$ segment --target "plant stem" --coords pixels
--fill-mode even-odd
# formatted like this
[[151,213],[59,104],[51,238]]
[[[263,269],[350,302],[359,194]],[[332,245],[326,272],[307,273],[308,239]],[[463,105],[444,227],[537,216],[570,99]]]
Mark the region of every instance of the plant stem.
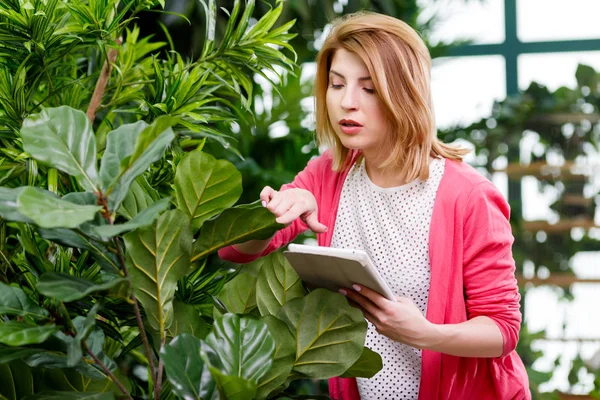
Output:
[[[157,373],[155,382],[154,395],[154,400],[160,400],[160,395],[162,382],[163,368],[163,362],[161,358],[159,358],[158,372]],[[161,340],[161,348],[164,346],[165,342],[164,331]]]
[[[132,289],[131,299],[133,303],[135,313],[138,326],[144,347],[147,355],[152,377],[154,378],[155,384],[158,378],[156,372],[153,362],[152,354],[150,348],[148,338],[147,338],[141,315],[135,294]],[[117,254],[122,267],[123,268],[124,276],[129,279],[130,285],[133,286],[128,271],[123,253],[116,237],[113,239],[117,249]],[[160,367],[160,361],[159,364]]]
[[[89,105],[86,113],[91,122],[93,123],[95,118],[96,112],[99,107],[111,74],[114,63],[118,54],[118,50],[115,48],[111,48],[107,54],[107,59],[104,64],[99,77]],[[116,42],[118,47],[122,42],[122,38],[118,38]]]
[[92,352],[83,340],[82,345],[89,356],[93,359],[96,364],[102,368],[102,369],[109,377],[127,397],[128,399],[133,400],[133,399],[128,391],[116,377],[98,357]]

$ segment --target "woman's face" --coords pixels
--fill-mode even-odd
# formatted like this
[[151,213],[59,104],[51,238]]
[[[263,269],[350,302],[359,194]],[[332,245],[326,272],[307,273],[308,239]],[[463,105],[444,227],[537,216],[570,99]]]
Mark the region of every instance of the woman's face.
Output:
[[326,102],[330,121],[337,136],[345,147],[351,149],[362,149],[365,157],[375,159],[386,158],[385,154],[380,154],[385,148],[385,140],[388,128],[382,103],[375,89],[368,70],[365,64],[356,54],[343,49],[337,49],[333,57],[329,73],[329,81],[326,98]]

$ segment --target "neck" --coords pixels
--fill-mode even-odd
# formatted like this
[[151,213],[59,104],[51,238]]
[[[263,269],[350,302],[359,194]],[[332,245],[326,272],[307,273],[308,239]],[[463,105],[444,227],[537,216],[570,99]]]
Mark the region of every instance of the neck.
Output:
[[400,171],[399,167],[388,166],[383,168],[379,167],[382,161],[369,159],[365,156],[364,158],[366,171],[369,178],[374,184],[382,188],[387,188],[400,186],[408,183]]

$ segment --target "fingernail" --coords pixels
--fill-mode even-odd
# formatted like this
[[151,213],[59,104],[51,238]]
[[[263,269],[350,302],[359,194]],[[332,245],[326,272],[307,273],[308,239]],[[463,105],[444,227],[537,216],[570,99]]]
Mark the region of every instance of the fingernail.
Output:
[[345,296],[347,295],[347,294],[346,290],[342,289],[339,289],[339,293],[340,293]]
[[355,291],[360,292],[361,288],[359,285],[355,284],[352,286]]
[[266,207],[267,203],[264,201],[261,202],[261,203],[263,207]]

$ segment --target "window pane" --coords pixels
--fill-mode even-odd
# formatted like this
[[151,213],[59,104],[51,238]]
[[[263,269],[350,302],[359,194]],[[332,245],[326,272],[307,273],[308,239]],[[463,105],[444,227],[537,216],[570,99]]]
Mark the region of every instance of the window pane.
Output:
[[505,70],[505,62],[503,56],[479,56],[477,57],[463,57],[441,58],[434,60],[434,66],[432,72],[432,84],[433,98],[438,128],[445,128],[454,125],[466,125],[487,116],[491,115],[492,107],[494,100],[501,100],[506,97]]
[[517,26],[519,39],[524,42],[533,41],[563,40],[600,38],[600,24],[598,24],[598,15],[600,15],[600,2],[596,0],[570,0],[566,2],[562,0],[517,0]]
[[519,79],[519,89],[526,89],[532,81],[545,85],[551,90],[555,90],[561,86],[576,87],[576,81],[575,74],[578,64],[586,64],[600,72],[600,51],[596,52],[580,52],[558,53],[536,54],[523,54],[518,57]]
[[434,44],[441,41],[448,42],[460,39],[469,39],[476,43],[484,44],[500,43],[504,42],[504,0],[469,1],[461,0],[418,0],[418,4],[425,8],[419,20],[425,21],[437,14],[438,22],[434,24],[430,37]]

